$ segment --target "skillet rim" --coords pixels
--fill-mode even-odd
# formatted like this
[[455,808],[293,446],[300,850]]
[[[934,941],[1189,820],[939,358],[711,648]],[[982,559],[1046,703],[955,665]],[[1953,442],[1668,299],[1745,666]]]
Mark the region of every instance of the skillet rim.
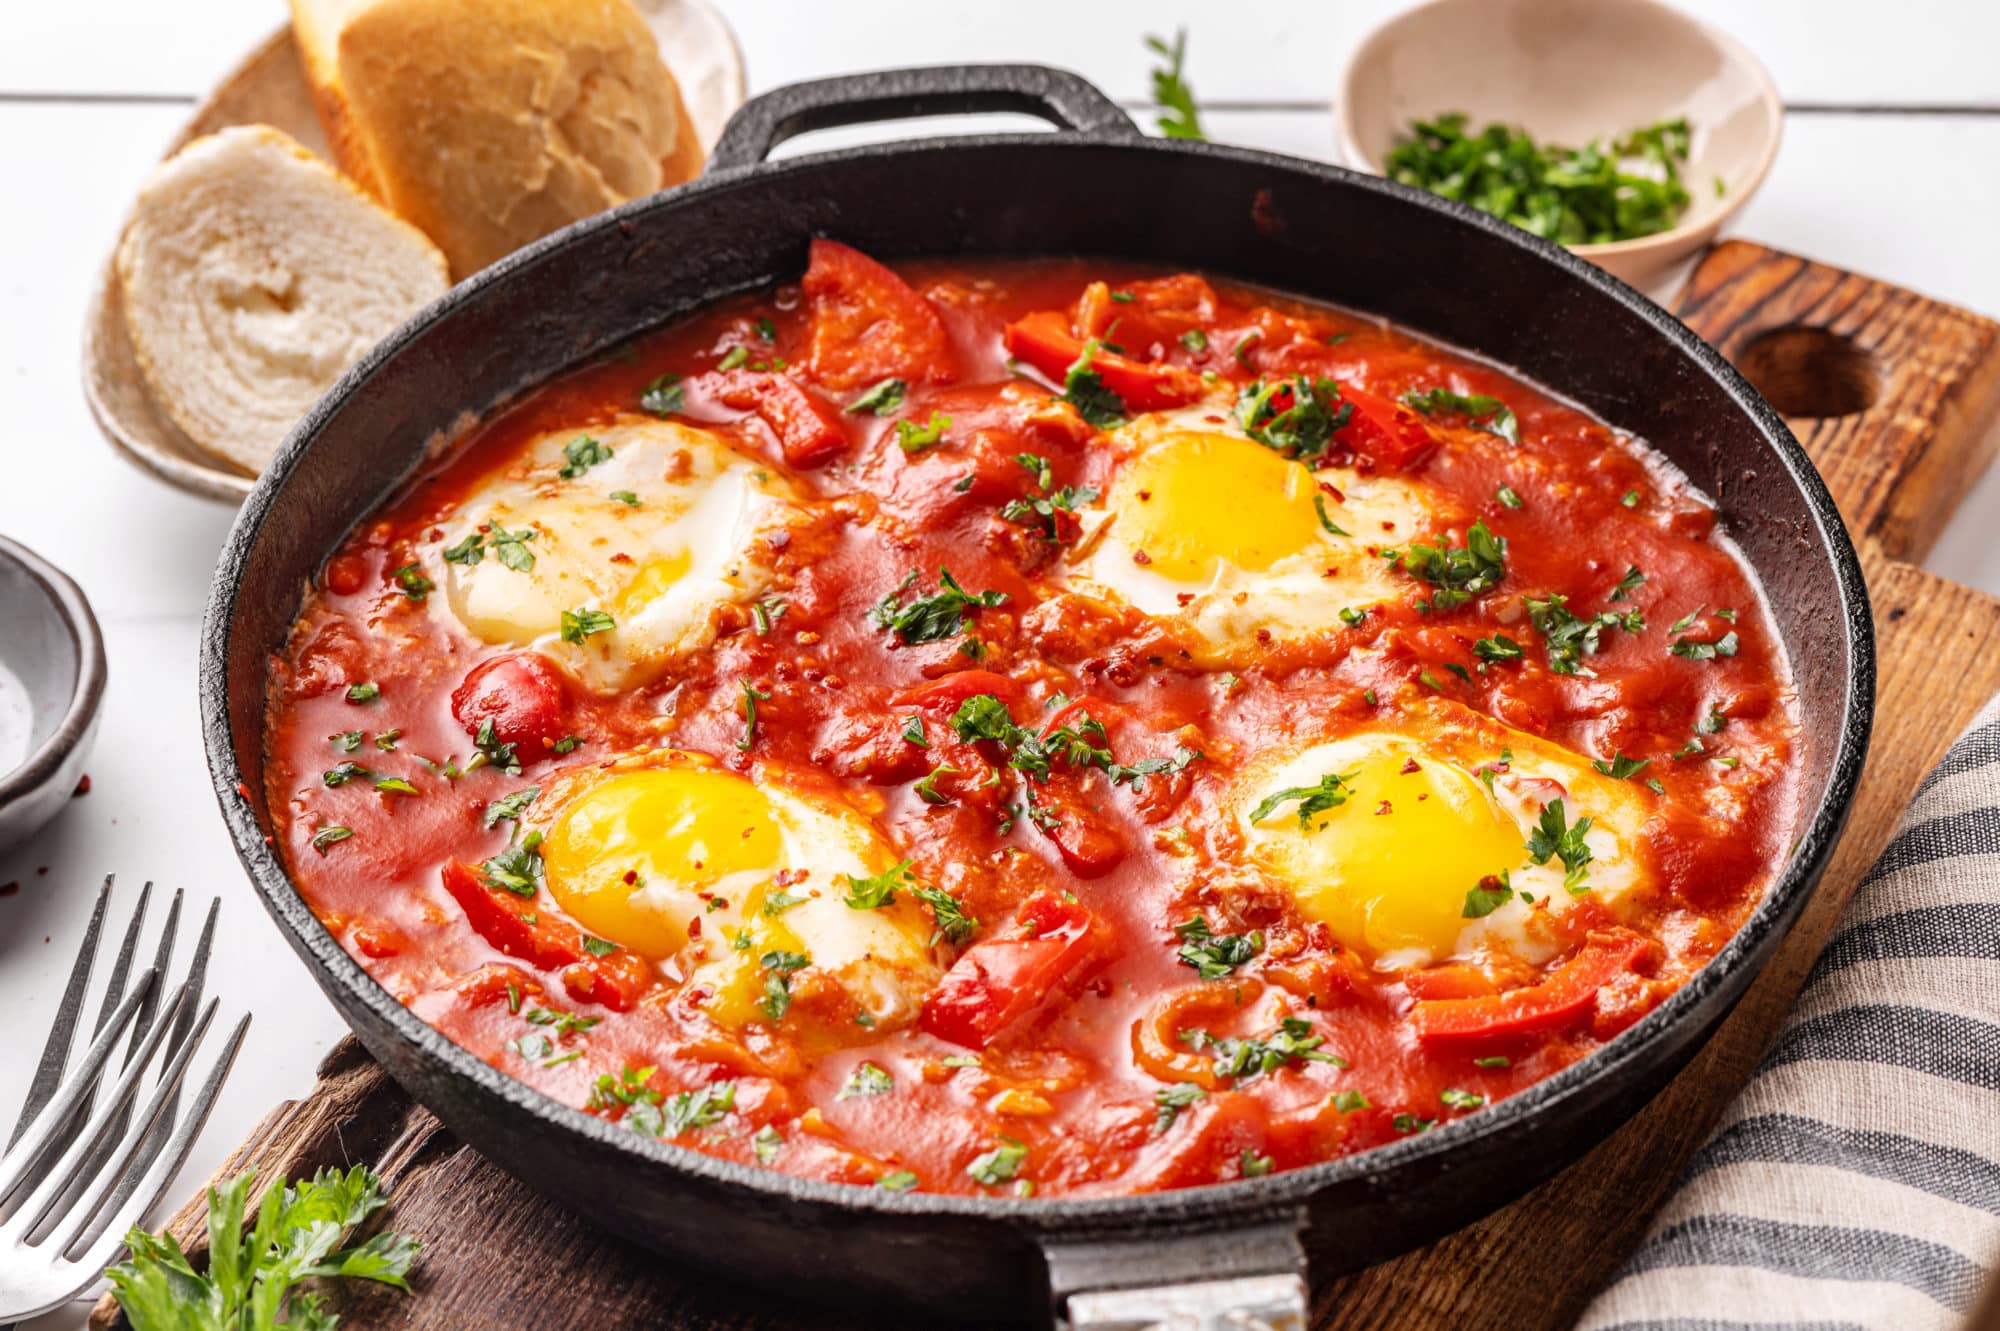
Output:
[[[908,1218],[935,1216],[1004,1224],[1051,1241],[1114,1232],[1124,1224],[1180,1223],[1208,1227],[1303,1207],[1324,1192],[1472,1148],[1478,1141],[1519,1131],[1546,1110],[1609,1082],[1642,1077],[1650,1050],[1765,946],[1777,946],[1817,886],[1853,803],[1872,727],[1876,669],[1872,614],[1857,552],[1824,481],[1782,418],[1720,353],[1651,299],[1569,252],[1464,204],[1331,164],[1248,148],[1140,135],[1031,132],[901,140],[729,167],[565,227],[454,286],[353,365],[296,425],[244,504],[225,542],[205,610],[197,678],[204,743],[214,789],[239,857],[263,902],[324,991],[337,988],[423,1058],[485,1097],[590,1143],[672,1172],[772,1199]],[[1848,679],[1825,788],[1782,869],[1755,910],[1721,950],[1666,1001],[1598,1051],[1477,1114],[1391,1144],[1258,1179],[1092,1199],[951,1196],[823,1182],[746,1165],[635,1134],[571,1107],[490,1066],[415,1016],[350,957],[306,905],[252,814],[229,720],[228,649],[245,561],[292,472],[330,420],[388,364],[440,322],[499,283],[527,282],[547,255],[647,214],[810,168],[998,147],[1131,152],[1226,160],[1373,193],[1448,216],[1563,272],[1650,326],[1743,411],[1799,492],[1812,518],[1813,544],[1832,564]],[[578,364],[572,360],[516,391],[515,399]],[[420,448],[397,482],[418,471],[432,455]],[[696,309],[734,294],[734,289],[706,292]]]

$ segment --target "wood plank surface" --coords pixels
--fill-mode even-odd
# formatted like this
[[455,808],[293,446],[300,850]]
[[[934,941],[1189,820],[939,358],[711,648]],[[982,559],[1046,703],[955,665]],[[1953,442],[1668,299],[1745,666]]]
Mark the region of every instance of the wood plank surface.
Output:
[[[1991,460],[2000,394],[2000,329],[1959,309],[1738,241],[1718,247],[1697,271],[1681,311],[1693,326],[1739,357],[1764,337],[1769,391],[1832,394],[1860,411],[1792,421],[1828,477],[1862,547],[1878,630],[1878,707],[1874,741],[1849,826],[1820,889],[1764,974],[1686,1072],[1598,1148],[1523,1199],[1419,1251],[1317,1286],[1312,1324],[1321,1331],[1427,1327],[1453,1331],[1566,1325],[1636,1240],[1683,1165],[1768,1044],[1827,934],[1925,773],[2000,681],[2000,602],[1897,560],[1927,548],[1969,482]],[[349,1041],[328,1058],[313,1096],[278,1108],[218,1175],[254,1168],[268,1181],[354,1160],[374,1163],[397,1201],[391,1223],[426,1242],[413,1296],[361,1289],[345,1311],[349,1330],[638,1326],[694,1331],[915,1326],[878,1316],[853,1323],[729,1288],[605,1234],[536,1195],[459,1143]],[[185,1243],[200,1233],[202,1210],[197,1197],[171,1223]],[[91,1317],[96,1328],[122,1325],[108,1299]]]

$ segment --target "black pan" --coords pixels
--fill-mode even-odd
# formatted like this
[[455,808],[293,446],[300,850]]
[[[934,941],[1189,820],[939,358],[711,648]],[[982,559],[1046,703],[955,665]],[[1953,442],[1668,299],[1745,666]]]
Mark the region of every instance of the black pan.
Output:
[[[241,857],[268,908],[366,1046],[417,1099],[494,1161],[613,1230],[770,1289],[867,1308],[889,1299],[944,1317],[1005,1317],[1103,1327],[1164,1300],[1296,1311],[1307,1252],[1318,1275],[1358,1268],[1419,1244],[1500,1206],[1575,1158],[1627,1117],[1683,1065],[1754,978],[1815,887],[1849,807],[1868,738],[1874,669],[1868,602],[1856,557],[1823,482],[1779,417],[1717,353],[1654,304],[1564,251],[1462,206],[1319,163],[1217,145],[1149,139],[1088,82],[1053,69],[1014,66],[908,70],[795,85],[754,100],[732,120],[703,179],[567,229],[461,284],[358,364],[300,424],[249,499],[226,545],[208,607],[198,685],[214,786]],[[1481,1114],[1376,1151],[1258,1180],[1104,1202],[977,1199],[851,1188],[758,1171],[638,1136],[545,1098],[445,1040],[370,978],[310,914],[267,842],[261,737],[271,652],[283,642],[307,582],[346,532],[473,415],[718,298],[798,276],[812,235],[831,235],[878,256],[1083,254],[1149,260],[1227,275],[1368,311],[1514,367],[1652,443],[1711,495],[1763,585],[1795,670],[1805,736],[1804,833],[1763,905],[1719,956],[1671,999],[1599,1053]],[[906,142],[764,162],[773,146],[798,132],[844,123],[990,110],[1030,111],[1059,131]]]

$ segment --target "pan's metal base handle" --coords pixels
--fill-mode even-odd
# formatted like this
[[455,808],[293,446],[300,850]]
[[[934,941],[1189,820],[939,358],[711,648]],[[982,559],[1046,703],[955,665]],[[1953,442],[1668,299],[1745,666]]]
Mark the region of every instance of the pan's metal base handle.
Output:
[[1065,1323],[1069,1331],[1307,1331],[1307,1287],[1299,1275],[1274,1275],[1072,1295],[1067,1301]]
[[1306,1331],[1308,1303],[1305,1256],[1301,1235],[1307,1219],[1302,1209],[1283,1208],[1251,1222],[1109,1235],[1079,1235],[1045,1243],[1056,1324],[1068,1331]]

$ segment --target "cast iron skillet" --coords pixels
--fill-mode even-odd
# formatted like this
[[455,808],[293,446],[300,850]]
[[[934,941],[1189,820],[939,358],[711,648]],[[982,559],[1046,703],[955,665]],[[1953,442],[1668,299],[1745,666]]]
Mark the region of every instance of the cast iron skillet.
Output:
[[[359,364],[304,418],[249,499],[226,545],[208,606],[199,684],[211,774],[238,851],[265,903],[373,1056],[464,1139],[538,1188],[638,1241],[792,1294],[874,1308],[885,1298],[944,1316],[1014,1317],[1108,1328],[1136,1310],[1260,1308],[1280,1325],[1302,1309],[1305,1251],[1321,1275],[1373,1263],[1489,1212],[1568,1163],[1635,1110],[1684,1063],[1756,975],[1816,884],[1848,808],[1868,740],[1874,669],[1867,599],[1855,555],[1824,485],[1781,420],[1711,348],[1643,297],[1561,250],[1459,205],[1318,163],[1222,146],[1148,139],[1088,82],[1054,69],[1014,66],[906,70],[791,86],[755,100],[732,120],[703,179],[564,230],[453,289]],[[447,1041],[371,980],[309,913],[266,840],[262,731],[270,655],[284,640],[309,580],[343,535],[467,421],[567,368],[722,297],[798,276],[812,235],[831,235],[880,257],[1044,253],[1120,256],[1221,273],[1372,312],[1512,366],[1651,441],[1711,496],[1764,586],[1794,666],[1805,733],[1804,833],[1766,901],[1722,954],[1665,1004],[1597,1055],[1479,1114],[1376,1151],[1254,1181],[1099,1202],[975,1199],[864,1189],[784,1177],[645,1139],[543,1097]],[[995,109],[1033,112],[1062,131],[907,142],[763,162],[776,143],[808,129],[864,121]]]

